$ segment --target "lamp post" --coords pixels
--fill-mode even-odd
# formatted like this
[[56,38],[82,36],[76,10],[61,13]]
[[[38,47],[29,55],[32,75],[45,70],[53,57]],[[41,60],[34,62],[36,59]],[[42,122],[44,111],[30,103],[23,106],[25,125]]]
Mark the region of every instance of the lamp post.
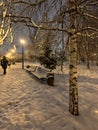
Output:
[[23,39],[20,40],[22,47],[22,69],[24,69],[24,50],[25,40]]

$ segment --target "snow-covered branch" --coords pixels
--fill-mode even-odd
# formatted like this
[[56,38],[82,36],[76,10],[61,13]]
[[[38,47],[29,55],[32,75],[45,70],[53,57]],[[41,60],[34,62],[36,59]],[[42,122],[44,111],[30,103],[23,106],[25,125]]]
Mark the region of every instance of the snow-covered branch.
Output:
[[79,34],[81,32],[88,30],[90,30],[98,32],[98,29],[97,28],[89,27],[84,27],[84,28],[77,31],[76,33]]
[[12,3],[15,4],[23,4],[31,6],[35,6],[39,5],[47,0],[40,0],[39,2],[31,3],[33,2],[28,2],[20,0],[21,1],[16,1]]
[[83,13],[83,15],[94,19],[97,20],[98,20],[98,17],[95,16],[87,13]]

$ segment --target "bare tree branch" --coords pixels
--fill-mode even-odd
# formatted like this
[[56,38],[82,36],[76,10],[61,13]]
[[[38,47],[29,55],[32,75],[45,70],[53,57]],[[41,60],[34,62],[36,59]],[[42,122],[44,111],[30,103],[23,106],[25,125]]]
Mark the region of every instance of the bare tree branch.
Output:
[[80,34],[78,33],[88,30],[94,31],[98,32],[98,29],[97,28],[89,27],[84,27],[84,28],[77,31],[76,34]]
[[98,20],[98,17],[96,17],[93,15],[87,13],[83,13],[83,16],[86,16],[92,18],[96,20]]
[[35,6],[39,5],[47,0],[41,0],[38,2],[33,3],[20,0],[21,1],[16,1],[12,3],[15,4],[23,4],[31,6]]

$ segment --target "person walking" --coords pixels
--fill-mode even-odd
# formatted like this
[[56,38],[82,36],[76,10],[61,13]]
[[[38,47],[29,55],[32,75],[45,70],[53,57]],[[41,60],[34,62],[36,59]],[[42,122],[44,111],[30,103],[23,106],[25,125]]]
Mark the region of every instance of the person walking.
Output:
[[8,65],[8,61],[4,55],[2,60],[1,58],[1,65],[3,69],[3,74],[5,75],[6,74],[6,70]]

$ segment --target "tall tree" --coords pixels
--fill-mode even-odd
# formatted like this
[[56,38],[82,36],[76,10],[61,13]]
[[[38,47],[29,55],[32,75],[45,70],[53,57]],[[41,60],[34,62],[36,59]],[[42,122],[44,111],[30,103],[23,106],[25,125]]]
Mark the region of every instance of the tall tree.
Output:
[[76,11],[75,13],[77,7],[77,3],[76,0],[71,0],[67,3],[69,4],[69,9],[75,11],[71,14],[70,18],[71,28],[70,26],[71,31],[70,38],[70,61],[69,65],[70,69],[68,70],[70,70],[69,75],[70,75],[69,84],[69,110],[73,115],[77,115],[79,114],[78,105],[78,92],[77,77],[77,37],[76,33],[77,29],[77,16]]
[[[97,7],[98,3],[97,0],[32,0],[7,0],[10,1],[13,5],[13,9],[11,16],[7,13],[6,17],[11,17],[11,22],[16,23],[14,24],[20,23],[22,23],[17,25],[28,26],[26,27],[33,28],[32,31],[32,35],[34,35],[33,30],[34,32],[34,28],[37,28],[44,31],[44,32],[47,30],[53,32],[51,31],[55,31],[59,33],[63,32],[63,46],[68,43],[70,49],[70,53],[69,58],[70,56],[69,69],[69,76],[70,74],[69,83],[69,110],[71,114],[75,115],[79,115],[78,98],[78,85],[77,78],[78,80],[77,73],[77,44],[79,48],[80,42],[79,44],[78,38],[81,34],[82,33],[82,36],[86,33],[92,36],[94,35],[98,36],[98,28],[96,28],[89,23],[89,24],[84,21],[86,20],[95,22],[97,26],[98,20],[98,18],[93,11],[95,6],[97,11]],[[65,42],[64,38],[68,38],[69,39],[68,42]],[[59,45],[61,41],[58,38],[58,40]],[[46,37],[41,37],[44,38]],[[47,5],[47,9],[46,7]],[[31,13],[30,11],[31,9]],[[62,27],[61,25],[62,23]]]

